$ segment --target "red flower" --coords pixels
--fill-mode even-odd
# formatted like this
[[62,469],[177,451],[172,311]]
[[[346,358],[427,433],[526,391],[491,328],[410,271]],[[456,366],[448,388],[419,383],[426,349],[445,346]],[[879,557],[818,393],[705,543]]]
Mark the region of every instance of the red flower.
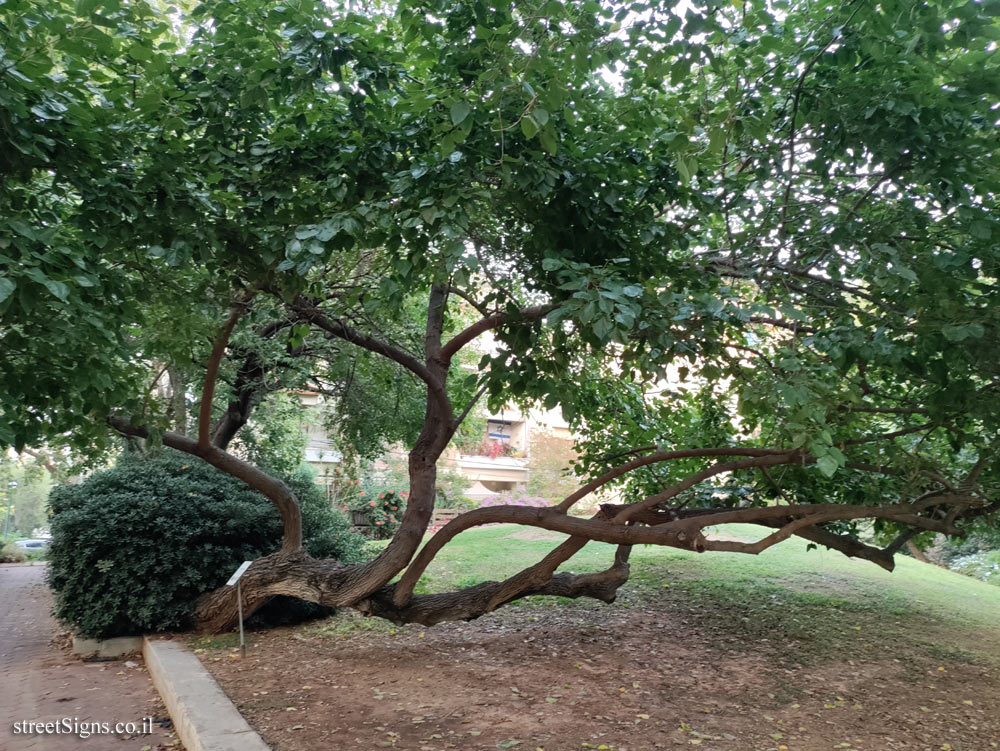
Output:
[[395,511],[397,510],[397,506],[393,506],[392,505],[391,510]]
[[381,521],[376,521],[375,524],[377,525],[381,525],[384,523]]
[[374,507],[376,506],[376,502],[374,501],[372,501],[368,504],[372,507]]
[[363,491],[359,491],[359,495],[365,495],[365,491],[361,490]]
[[378,496],[379,499],[383,499],[384,497],[384,493],[380,493]]

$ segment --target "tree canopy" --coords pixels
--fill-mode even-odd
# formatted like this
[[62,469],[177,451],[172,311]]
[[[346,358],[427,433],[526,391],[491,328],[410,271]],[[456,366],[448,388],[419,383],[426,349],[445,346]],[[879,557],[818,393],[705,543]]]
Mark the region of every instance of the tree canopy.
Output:
[[[0,440],[17,446],[64,439],[94,451],[112,428],[193,453],[271,497],[285,522],[282,549],[252,567],[247,589],[291,594],[405,621],[475,617],[521,596],[550,593],[610,599],[627,576],[628,547],[636,542],[756,553],[794,534],[892,569],[892,554],[918,533],[960,534],[997,510],[998,353],[997,222],[1000,3],[984,2],[716,3],[670,7],[650,2],[442,0],[377,4],[208,0],[191,8],[111,2],[8,3],[0,10],[2,171]],[[267,394],[308,382],[326,383],[335,395],[364,382],[420,405],[377,427],[380,440],[409,440],[410,497],[402,525],[385,552],[368,564],[348,566],[303,555],[299,505],[286,485],[226,449]],[[433,510],[436,462],[470,409],[481,399],[560,404],[580,435],[582,488],[549,510],[493,506],[461,515],[417,551]],[[512,579],[446,595],[413,595],[414,583],[438,549],[465,528],[498,521],[540,526],[571,535],[545,559]],[[608,571],[577,576],[553,572],[591,539],[621,546]],[[180,394],[199,386],[197,434],[187,435],[177,402],[156,400],[150,378],[176,371]],[[585,520],[568,513],[582,497],[608,484],[624,487],[626,501]],[[703,528],[731,520],[774,528],[752,543],[706,539]],[[228,623],[230,594],[207,598],[202,614],[212,626]],[[459,364],[486,332],[497,341],[472,372]],[[858,539],[862,520],[873,520],[880,547]]]

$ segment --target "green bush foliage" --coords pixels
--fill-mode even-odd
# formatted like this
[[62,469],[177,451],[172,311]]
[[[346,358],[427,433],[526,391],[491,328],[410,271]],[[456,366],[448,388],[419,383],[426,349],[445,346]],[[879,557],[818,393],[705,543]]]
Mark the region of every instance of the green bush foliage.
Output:
[[10,542],[0,547],[0,563],[21,563],[27,561],[28,557],[25,552],[12,542]]
[[[50,583],[56,595],[56,616],[84,636],[102,638],[186,627],[190,621],[193,603],[199,595],[223,584],[240,563],[275,551],[281,542],[281,522],[271,503],[260,494],[197,459],[166,449],[149,458],[123,460],[113,469],[92,475],[83,484],[58,486],[51,494],[52,532]],[[350,562],[362,560],[364,539],[352,531],[343,515],[332,509],[306,472],[284,478],[301,500],[306,550],[315,557],[330,557]]]

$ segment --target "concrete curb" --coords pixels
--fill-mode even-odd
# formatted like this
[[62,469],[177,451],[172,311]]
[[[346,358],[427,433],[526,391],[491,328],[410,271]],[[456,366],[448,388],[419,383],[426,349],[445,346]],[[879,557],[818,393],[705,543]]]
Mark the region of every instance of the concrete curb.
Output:
[[251,728],[197,657],[176,641],[153,639],[146,637],[143,641],[143,654],[147,668],[155,686],[165,703],[178,735],[188,751],[270,751],[259,735]]

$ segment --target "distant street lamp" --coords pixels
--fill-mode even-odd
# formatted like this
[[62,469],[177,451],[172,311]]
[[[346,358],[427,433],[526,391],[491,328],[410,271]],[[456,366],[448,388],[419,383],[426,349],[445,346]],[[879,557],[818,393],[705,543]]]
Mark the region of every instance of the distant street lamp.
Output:
[[8,538],[8,534],[11,512],[12,496],[13,490],[17,487],[18,483],[15,481],[11,481],[7,484],[9,488],[6,494],[7,496],[7,507],[3,540],[6,542]]

